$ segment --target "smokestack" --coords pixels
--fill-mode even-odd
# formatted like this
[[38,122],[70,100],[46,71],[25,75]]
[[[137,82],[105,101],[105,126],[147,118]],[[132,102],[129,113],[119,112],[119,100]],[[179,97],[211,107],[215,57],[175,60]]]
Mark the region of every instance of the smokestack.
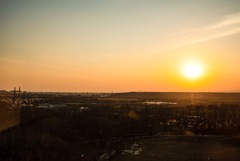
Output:
[[21,95],[21,87],[19,87],[18,95],[18,99],[20,99]]
[[13,103],[15,103],[16,97],[16,87],[14,87],[13,96]]

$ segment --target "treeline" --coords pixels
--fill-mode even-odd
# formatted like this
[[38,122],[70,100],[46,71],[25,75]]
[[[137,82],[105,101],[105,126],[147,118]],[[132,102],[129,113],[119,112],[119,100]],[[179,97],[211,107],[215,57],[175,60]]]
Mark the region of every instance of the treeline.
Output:
[[180,122],[180,127],[185,128],[187,128],[195,131],[196,132],[201,133],[224,134],[239,133],[240,131],[240,106],[238,105],[224,104],[219,105],[213,104],[214,105],[202,106],[191,106],[179,109],[177,112],[177,115]]

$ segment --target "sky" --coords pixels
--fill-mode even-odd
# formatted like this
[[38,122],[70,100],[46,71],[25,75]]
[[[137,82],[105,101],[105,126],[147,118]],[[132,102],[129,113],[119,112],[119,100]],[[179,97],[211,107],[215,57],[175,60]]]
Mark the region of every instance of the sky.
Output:
[[[240,0],[117,0],[16,0],[0,0],[0,89],[10,90],[19,86],[25,91],[72,92],[116,92],[139,91],[186,92],[196,91],[205,92],[240,91],[240,6]],[[199,78],[192,80],[182,74],[182,67],[189,61],[199,62],[204,70]]]

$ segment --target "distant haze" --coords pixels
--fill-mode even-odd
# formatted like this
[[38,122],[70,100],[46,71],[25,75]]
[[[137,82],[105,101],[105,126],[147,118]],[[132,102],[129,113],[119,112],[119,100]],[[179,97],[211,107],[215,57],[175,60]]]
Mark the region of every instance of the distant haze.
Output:
[[[14,86],[19,86],[28,91],[55,91],[98,92],[147,91],[204,91],[232,91],[240,89],[240,5],[240,0],[174,0],[170,1],[166,0],[67,0],[0,0],[0,7],[0,89],[12,90]],[[184,77],[181,72],[181,68],[188,60],[196,60],[204,66],[204,73],[200,78],[193,81]]]

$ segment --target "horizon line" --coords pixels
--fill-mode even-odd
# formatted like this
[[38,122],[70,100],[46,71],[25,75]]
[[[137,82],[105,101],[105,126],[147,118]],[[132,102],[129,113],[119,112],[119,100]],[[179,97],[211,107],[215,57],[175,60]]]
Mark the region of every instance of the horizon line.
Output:
[[[219,91],[114,91],[110,92],[104,91],[42,91],[26,90],[22,90],[21,92],[38,93],[240,93],[240,90],[235,90]],[[0,89],[0,91],[11,92],[15,90],[12,90]]]

